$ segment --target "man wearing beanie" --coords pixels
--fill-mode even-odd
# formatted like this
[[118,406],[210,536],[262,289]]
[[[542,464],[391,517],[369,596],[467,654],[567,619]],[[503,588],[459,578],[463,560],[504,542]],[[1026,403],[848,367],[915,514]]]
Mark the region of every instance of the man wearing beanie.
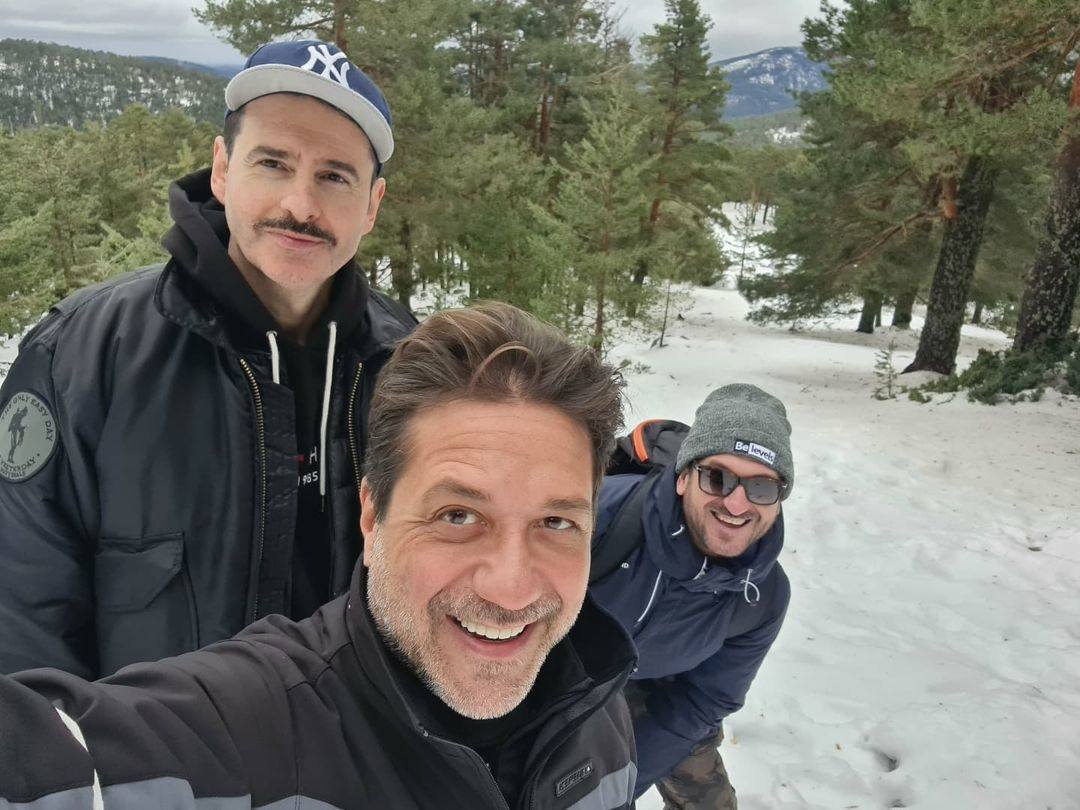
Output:
[[795,479],[786,409],[778,399],[750,384],[731,384],[713,391],[699,408],[673,462],[646,475],[613,475],[605,481],[600,496],[593,557],[613,533],[639,536],[626,560],[590,586],[592,597],[617,617],[633,637],[641,656],[626,692],[634,717],[639,763],[635,796],[656,784],[668,810],[735,810],[738,802],[717,748],[723,739],[722,720],[743,705],[748,689],[781,628],[791,591],[778,557],[784,541],[781,502],[790,495]]
[[177,180],[168,191],[173,226],[162,241],[171,258],[81,291],[56,305],[24,340],[0,392],[0,433],[21,419],[22,441],[0,464],[0,673],[50,665],[87,678],[105,676],[130,663],[176,655],[228,637],[260,617],[278,613],[299,620],[347,589],[360,546],[358,493],[369,409],[376,377],[396,342],[417,323],[405,308],[371,288],[355,260],[359,242],[374,226],[386,185],[380,171],[395,149],[389,107],[377,86],[334,45],[313,40],[270,43],[255,51],[225,89],[225,122],[207,168]]

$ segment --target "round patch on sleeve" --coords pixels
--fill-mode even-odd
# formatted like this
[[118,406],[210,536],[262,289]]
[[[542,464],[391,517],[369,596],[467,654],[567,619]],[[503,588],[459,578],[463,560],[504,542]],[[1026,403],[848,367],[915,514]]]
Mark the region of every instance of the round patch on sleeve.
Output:
[[25,391],[19,391],[10,398],[0,414],[0,478],[12,482],[25,481],[39,471],[47,463],[54,451],[57,443],[56,422],[47,404],[35,394]]

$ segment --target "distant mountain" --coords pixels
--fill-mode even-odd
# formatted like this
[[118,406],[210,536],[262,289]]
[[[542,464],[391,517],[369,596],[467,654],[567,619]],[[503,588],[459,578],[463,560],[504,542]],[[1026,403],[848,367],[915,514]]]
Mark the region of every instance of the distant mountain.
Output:
[[162,62],[27,40],[0,39],[0,127],[11,130],[48,124],[81,127],[88,123],[110,120],[132,104],[142,104],[155,114],[176,107],[195,119],[220,124],[223,116],[225,77],[211,73],[208,68],[188,69],[175,63]]
[[222,65],[207,65],[164,57],[154,56],[144,56],[138,58],[151,62],[170,65],[180,69],[195,72],[201,72],[230,79],[238,73],[243,67],[241,63]]
[[732,119],[770,114],[798,106],[791,92],[816,92],[827,86],[822,74],[825,66],[810,61],[800,47],[777,47],[747,55],[711,63],[722,68],[731,87],[726,98],[725,118]]

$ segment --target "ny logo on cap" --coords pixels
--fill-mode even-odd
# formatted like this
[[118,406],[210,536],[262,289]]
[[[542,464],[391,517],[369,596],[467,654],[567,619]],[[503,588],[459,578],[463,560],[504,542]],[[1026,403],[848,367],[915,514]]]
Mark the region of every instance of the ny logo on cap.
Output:
[[[317,65],[321,63],[323,67],[321,75],[333,79],[345,87],[349,87],[346,75],[350,67],[346,55],[340,51],[334,55],[330,53],[327,45],[321,44],[317,46],[313,45],[308,46],[309,58],[307,62],[300,67],[305,70],[315,72]],[[339,60],[344,60],[344,64],[339,67],[334,64]]]

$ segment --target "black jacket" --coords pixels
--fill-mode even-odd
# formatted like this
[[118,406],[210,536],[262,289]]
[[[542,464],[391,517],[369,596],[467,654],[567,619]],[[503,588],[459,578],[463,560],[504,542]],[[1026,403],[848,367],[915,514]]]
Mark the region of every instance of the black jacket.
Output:
[[[270,348],[264,336],[239,314],[251,292],[225,254],[224,214],[210,199],[206,172],[176,183],[169,195],[176,227],[165,240],[174,259],[81,291],[60,303],[26,336],[0,392],[0,414],[16,466],[0,464],[0,673],[51,665],[88,678],[108,674],[128,663],[175,655],[233,635],[260,616],[289,612],[297,500],[297,447],[293,391],[273,382]],[[330,530],[330,574],[322,602],[345,592],[360,547],[357,494],[367,414],[376,376],[395,342],[413,328],[416,320],[401,306],[367,287],[362,273],[352,262],[339,271],[334,288],[349,291],[348,305],[363,311],[340,313],[353,327],[339,335],[333,366],[325,467]],[[29,403],[42,413],[22,418],[17,437],[9,404]],[[41,451],[37,460],[24,461],[34,447]]]
[[[508,806],[484,760],[472,749],[445,738],[420,701],[410,700],[366,609],[363,573],[357,574],[351,592],[298,624],[272,615],[232,639],[167,661],[134,665],[96,684],[53,670],[37,670],[0,681],[0,809],[92,808],[95,777],[108,810],[159,808],[282,808],[390,810],[507,810]],[[610,616],[587,602],[573,630],[548,656],[537,682],[546,684],[530,722],[532,737],[514,807],[536,809],[612,810],[631,807],[635,771],[630,719],[620,691],[633,664],[633,648],[626,634]]]

